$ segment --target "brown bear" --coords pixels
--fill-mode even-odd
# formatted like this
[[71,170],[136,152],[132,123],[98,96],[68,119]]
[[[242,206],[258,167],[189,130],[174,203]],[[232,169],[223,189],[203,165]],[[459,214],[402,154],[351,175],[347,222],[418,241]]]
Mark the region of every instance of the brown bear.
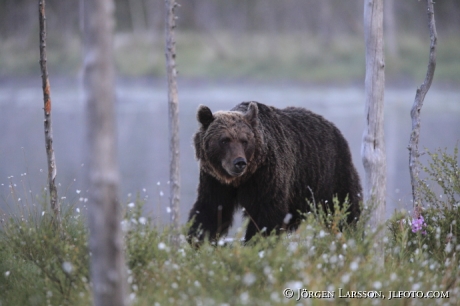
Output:
[[226,234],[233,221],[233,215],[238,208],[244,208],[244,215],[250,219],[245,236],[245,242],[259,232],[265,235],[274,231],[278,234],[281,229],[294,230],[298,227],[305,213],[311,211],[310,203],[321,203],[333,210],[333,199],[336,195],[341,204],[347,199],[350,205],[347,223],[354,223],[361,213],[360,206],[362,191],[358,174],[353,165],[348,143],[335,125],[319,115],[302,108],[292,107],[280,109],[255,102],[243,102],[229,111],[218,111],[213,114],[208,107],[201,105],[197,113],[197,118],[201,126],[194,138],[196,156],[200,163],[200,173],[197,199],[188,217],[191,222],[188,238],[192,245],[200,242],[206,237],[213,240]]

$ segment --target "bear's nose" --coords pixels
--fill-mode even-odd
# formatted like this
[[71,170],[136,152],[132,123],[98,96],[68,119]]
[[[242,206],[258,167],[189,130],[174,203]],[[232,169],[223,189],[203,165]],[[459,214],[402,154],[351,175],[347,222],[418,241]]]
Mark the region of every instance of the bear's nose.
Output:
[[233,164],[236,170],[240,172],[244,170],[247,164],[246,160],[240,156],[233,161]]

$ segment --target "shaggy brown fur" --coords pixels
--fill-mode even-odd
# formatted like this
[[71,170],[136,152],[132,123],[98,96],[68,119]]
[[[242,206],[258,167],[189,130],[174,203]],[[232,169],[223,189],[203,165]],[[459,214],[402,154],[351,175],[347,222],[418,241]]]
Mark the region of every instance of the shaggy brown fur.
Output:
[[189,220],[193,220],[189,233],[189,239],[192,243],[203,240],[206,235],[211,240],[226,234],[233,221],[233,215],[237,208],[243,207],[250,220],[245,237],[246,242],[259,231],[267,234],[275,230],[278,234],[281,228],[296,230],[302,218],[302,213],[309,212],[311,208],[308,203],[325,203],[332,211],[334,195],[342,204],[348,196],[350,205],[348,219],[349,223],[355,222],[360,214],[361,188],[359,176],[353,165],[348,144],[338,129],[330,122],[320,116],[302,108],[289,107],[284,109],[279,109],[255,102],[243,102],[230,111],[220,111],[213,114],[207,106],[199,106],[197,117],[201,127],[194,137],[196,156],[200,163],[200,179],[197,199],[189,214]]

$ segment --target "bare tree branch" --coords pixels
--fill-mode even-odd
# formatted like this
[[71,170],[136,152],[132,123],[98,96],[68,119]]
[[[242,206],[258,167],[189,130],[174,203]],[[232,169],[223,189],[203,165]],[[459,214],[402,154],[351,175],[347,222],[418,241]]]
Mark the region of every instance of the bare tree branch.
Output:
[[421,203],[420,195],[418,190],[419,178],[419,166],[418,159],[420,155],[418,147],[421,123],[420,117],[420,113],[425,97],[431,86],[436,66],[436,55],[437,35],[435,22],[433,0],[426,0],[426,4],[430,36],[430,48],[427,72],[423,84],[417,90],[413,105],[411,110],[412,130],[408,147],[409,153],[409,164],[414,208],[420,207]]
[[47,68],[46,45],[46,25],[45,4],[45,0],[39,0],[39,15],[40,49],[40,65],[42,76],[42,84],[44,103],[44,124],[45,140],[48,168],[48,179],[50,199],[50,205],[53,212],[54,223],[59,229],[61,226],[60,204],[57,198],[57,188],[55,182],[57,171],[53,146],[53,136],[51,112],[52,110],[50,92],[50,86]]
[[177,81],[176,82],[177,74],[175,58],[176,58],[175,35],[174,30],[176,26],[175,8],[179,5],[173,0],[165,0],[166,10],[166,22],[165,27],[166,51],[165,49],[168,86],[169,125],[170,137],[170,196],[171,222],[174,230],[178,230],[179,226],[180,185],[179,152],[179,117],[178,104]]

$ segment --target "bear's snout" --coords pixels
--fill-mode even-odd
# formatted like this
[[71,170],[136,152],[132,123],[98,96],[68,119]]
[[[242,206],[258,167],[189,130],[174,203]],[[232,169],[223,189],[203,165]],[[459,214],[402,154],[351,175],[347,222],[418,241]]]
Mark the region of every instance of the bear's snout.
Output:
[[242,176],[244,174],[248,164],[246,158],[240,156],[232,160],[231,158],[222,160],[222,166],[225,171],[229,176],[234,178]]
[[246,167],[247,163],[246,159],[242,157],[237,157],[233,162],[234,169],[237,170],[234,172],[241,173]]

